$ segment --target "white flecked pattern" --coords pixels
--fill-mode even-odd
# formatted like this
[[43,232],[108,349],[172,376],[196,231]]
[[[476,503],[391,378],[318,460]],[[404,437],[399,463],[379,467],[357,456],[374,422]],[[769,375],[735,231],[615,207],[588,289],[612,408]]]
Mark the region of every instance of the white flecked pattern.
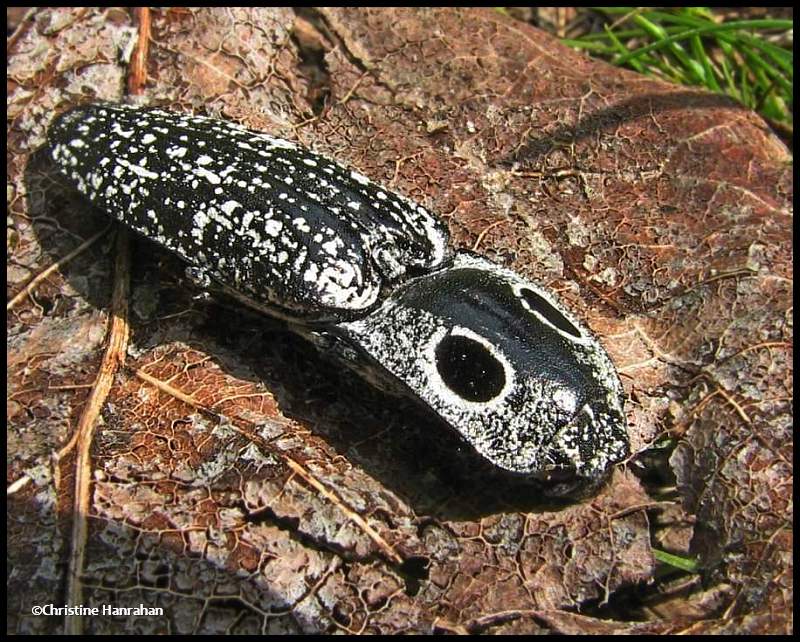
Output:
[[[439,272],[420,277],[398,288],[382,305],[361,319],[340,324],[348,338],[448,423],[481,455],[503,470],[542,477],[558,470],[570,469],[583,478],[597,478],[628,454],[628,441],[623,410],[623,389],[612,363],[599,341],[548,291],[487,260],[468,253],[457,253],[451,266]],[[472,336],[502,364],[506,381],[495,397],[483,402],[466,401],[451,389],[440,374],[435,355],[437,346],[449,335]],[[532,309],[519,293],[524,289],[533,290],[574,328],[574,334],[564,332]],[[436,298],[419,294],[435,290]],[[498,316],[499,309],[510,313],[509,317]],[[510,327],[506,318],[515,319],[516,327]],[[460,271],[464,277],[454,281]]]
[[297,145],[229,122],[163,111],[111,105],[89,105],[64,113],[50,129],[51,153],[58,166],[89,199],[138,232],[173,251],[212,278],[263,303],[270,304],[299,319],[332,317],[365,310],[375,303],[383,286],[404,277],[407,269],[436,269],[448,258],[447,229],[437,218],[409,199],[387,192],[364,176]]

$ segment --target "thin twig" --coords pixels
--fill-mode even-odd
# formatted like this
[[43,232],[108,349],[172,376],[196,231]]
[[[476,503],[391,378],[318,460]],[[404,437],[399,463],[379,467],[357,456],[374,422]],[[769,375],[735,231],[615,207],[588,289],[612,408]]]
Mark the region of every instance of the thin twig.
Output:
[[15,306],[21,301],[41,282],[57,270],[65,265],[71,260],[83,252],[101,237],[109,229],[110,224],[102,230],[92,236],[66,255],[55,262],[36,276],[16,295],[7,303],[7,312]]
[[[91,447],[98,416],[111,388],[117,369],[124,361],[128,343],[129,329],[127,317],[128,311],[128,295],[130,276],[130,256],[128,232],[122,228],[118,233],[116,246],[115,279],[111,305],[111,329],[107,348],[96,380],[76,430],[78,451],[75,469],[75,485],[73,507],[73,523],[67,585],[67,602],[74,607],[83,603],[83,588],[81,576],[84,567],[91,497],[90,488],[92,474]],[[79,615],[65,617],[65,634],[80,634],[83,630],[83,618]]]
[[[403,559],[385,539],[359,514],[354,510],[332,490],[317,479],[307,468],[285,453],[269,446],[254,430],[241,427],[238,423],[252,423],[238,418],[229,418],[231,428],[262,449],[280,457],[292,471],[321,495],[337,507],[371,539],[391,562],[398,565],[404,563]],[[136,376],[182,402],[208,414],[217,417],[221,416],[182,391],[165,382],[158,379],[140,369],[135,372]]]

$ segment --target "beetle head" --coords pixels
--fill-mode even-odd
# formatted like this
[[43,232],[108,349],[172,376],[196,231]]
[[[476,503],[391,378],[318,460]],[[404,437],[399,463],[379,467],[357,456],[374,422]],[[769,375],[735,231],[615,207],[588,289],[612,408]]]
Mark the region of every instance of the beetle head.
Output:
[[485,459],[505,471],[541,478],[570,472],[578,476],[595,479],[628,454],[628,441],[622,408],[622,388],[613,365],[597,339],[572,316],[550,293],[508,270],[477,256],[460,251],[450,267],[409,281],[394,291],[379,307],[360,320],[339,324],[340,331],[412,395],[436,413]]

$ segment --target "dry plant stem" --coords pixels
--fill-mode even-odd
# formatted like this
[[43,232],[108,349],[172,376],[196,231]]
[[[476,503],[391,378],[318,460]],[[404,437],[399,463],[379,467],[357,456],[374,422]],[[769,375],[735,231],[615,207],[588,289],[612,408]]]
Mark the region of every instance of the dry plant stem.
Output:
[[482,230],[478,236],[472,248],[472,251],[476,251],[485,237],[489,231],[507,221],[506,219],[502,219],[492,223]]
[[431,631],[442,630],[461,635],[482,634],[488,628],[526,617],[531,618],[536,618],[540,615],[541,611],[530,609],[516,609],[506,611],[488,614],[479,618],[475,618],[463,623],[457,623],[442,619],[437,619],[433,624]]
[[[351,508],[339,497],[321,482],[309,471],[294,459],[282,452],[270,447],[254,430],[240,427],[236,422],[240,423],[244,420],[229,418],[233,429],[265,451],[279,456],[286,464],[292,472],[300,477],[310,486],[329,501],[336,506],[374,542],[391,563],[398,565],[403,563],[403,558],[378,532],[374,530],[364,518]],[[199,403],[190,396],[167,383],[161,381],[141,370],[136,370],[136,376],[177,399],[212,416],[219,417],[220,415]]]
[[[128,298],[130,275],[130,254],[128,232],[120,228],[116,244],[115,279],[111,305],[111,325],[108,345],[95,383],[77,427],[77,456],[75,468],[75,484],[73,510],[73,524],[69,560],[67,603],[75,607],[83,603],[83,589],[81,575],[84,565],[91,497],[90,488],[92,472],[91,449],[95,427],[100,410],[109,392],[117,370],[124,362],[129,335],[128,316]],[[65,633],[70,634],[81,634],[83,629],[82,615],[65,617]]]
[[129,93],[132,95],[141,95],[147,79],[147,67],[146,63],[149,51],[149,40],[151,28],[151,16],[149,8],[145,7],[140,7],[135,10],[138,23],[138,37],[136,46],[132,55],[128,83]]
[[25,31],[27,29],[29,21],[31,21],[37,10],[37,7],[31,7],[25,14],[19,22],[14,31],[7,39],[7,55],[13,50],[17,41]]
[[[67,594],[68,603],[74,606],[83,604],[83,589],[81,574],[84,567],[88,530],[88,519],[91,503],[90,489],[92,472],[91,449],[96,422],[101,408],[110,391],[117,369],[124,364],[129,335],[128,314],[128,299],[130,279],[130,249],[129,232],[119,227],[116,246],[115,278],[111,306],[111,329],[107,348],[99,373],[76,431],[77,436],[59,454],[59,458],[76,442],[78,446],[75,474],[75,485],[73,511],[73,524],[69,564]],[[130,94],[140,94],[146,80],[146,65],[150,28],[150,14],[148,8],[141,8],[136,11],[139,24],[137,45],[133,53],[128,85]],[[65,634],[79,634],[83,632],[83,618],[79,615],[65,618]]]

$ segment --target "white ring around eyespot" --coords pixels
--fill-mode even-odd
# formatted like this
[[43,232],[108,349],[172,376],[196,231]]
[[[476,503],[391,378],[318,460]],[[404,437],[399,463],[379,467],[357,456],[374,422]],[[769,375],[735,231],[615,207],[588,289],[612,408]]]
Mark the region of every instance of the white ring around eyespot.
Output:
[[[592,342],[592,337],[581,328],[576,322],[547,292],[528,283],[512,283],[511,287],[514,294],[519,300],[522,306],[542,323],[549,327],[571,342],[582,345],[586,345]],[[577,338],[573,333],[566,332],[556,326],[540,313],[532,308],[522,293],[523,288],[532,291],[543,299],[569,322],[581,334]]]
[[[440,400],[451,406],[466,406],[472,408],[490,408],[500,405],[513,388],[516,380],[514,369],[505,355],[494,345],[484,337],[467,328],[456,325],[451,328],[449,333],[447,328],[440,328],[431,337],[423,350],[422,366],[432,390]],[[436,356],[436,349],[448,334],[452,336],[464,336],[482,345],[500,363],[504,370],[505,382],[503,387],[497,395],[487,401],[470,401],[453,392],[442,378],[438,370]]]

